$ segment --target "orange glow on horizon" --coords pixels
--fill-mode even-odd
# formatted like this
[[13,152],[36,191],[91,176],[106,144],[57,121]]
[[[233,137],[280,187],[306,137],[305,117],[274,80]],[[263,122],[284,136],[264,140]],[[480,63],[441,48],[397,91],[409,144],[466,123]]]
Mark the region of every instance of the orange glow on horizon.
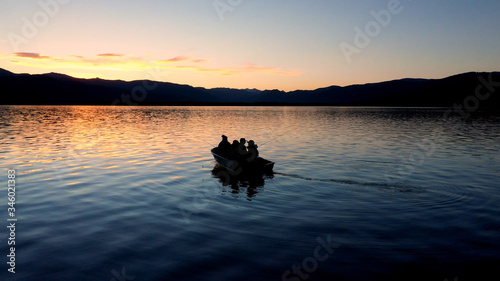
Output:
[[[43,55],[38,53],[18,52],[11,55],[0,57],[12,64],[27,66],[36,68],[51,69],[61,68],[115,70],[126,71],[139,71],[147,69],[156,68],[175,70],[186,70],[194,72],[209,73],[213,73],[216,75],[240,75],[253,73],[271,75],[297,76],[302,73],[297,70],[284,70],[277,67],[259,66],[252,63],[245,63],[239,66],[220,67],[209,63],[207,59],[184,56],[180,56],[165,60],[149,60],[145,58],[131,55],[106,53],[108,54],[99,54],[95,57],[87,57],[75,55],[64,57],[58,57]],[[184,63],[179,66],[180,62]]]

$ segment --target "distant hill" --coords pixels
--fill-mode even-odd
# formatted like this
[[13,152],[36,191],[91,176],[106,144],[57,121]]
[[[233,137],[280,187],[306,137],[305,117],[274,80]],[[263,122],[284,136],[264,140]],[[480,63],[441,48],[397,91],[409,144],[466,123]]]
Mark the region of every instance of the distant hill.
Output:
[[3,96],[0,104],[7,105],[174,105],[178,104],[195,105],[226,105],[237,104],[260,105],[336,105],[359,106],[391,106],[414,107],[418,106],[441,107],[452,107],[455,103],[463,105],[465,99],[473,106],[476,89],[483,84],[478,77],[494,81],[490,86],[481,86],[480,93],[487,95],[487,90],[498,89],[489,96],[478,103],[481,109],[499,108],[500,102],[499,94],[500,72],[486,73],[469,72],[441,79],[405,79],[343,87],[333,86],[311,90],[300,90],[287,92],[276,90],[267,90],[218,88],[208,89],[165,82],[158,82],[147,80],[130,81],[74,78],[63,74],[53,73],[36,75],[12,73],[6,70],[0,69],[0,88]]
[[11,76],[15,74],[11,72],[0,68],[0,77],[9,76]]

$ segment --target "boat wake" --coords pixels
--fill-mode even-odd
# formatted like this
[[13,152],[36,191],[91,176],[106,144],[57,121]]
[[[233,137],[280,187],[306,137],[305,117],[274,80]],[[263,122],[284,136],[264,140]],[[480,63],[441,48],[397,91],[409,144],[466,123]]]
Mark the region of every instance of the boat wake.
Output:
[[307,177],[299,175],[279,172],[274,172],[275,175],[279,175],[292,178],[309,181],[324,182],[330,182],[342,184],[347,185],[352,185],[368,187],[373,187],[381,189],[385,189],[389,191],[408,192],[420,192],[424,191],[424,187],[413,186],[405,184],[391,184],[384,182],[370,182],[358,180],[348,179],[341,179],[319,178],[315,178]]

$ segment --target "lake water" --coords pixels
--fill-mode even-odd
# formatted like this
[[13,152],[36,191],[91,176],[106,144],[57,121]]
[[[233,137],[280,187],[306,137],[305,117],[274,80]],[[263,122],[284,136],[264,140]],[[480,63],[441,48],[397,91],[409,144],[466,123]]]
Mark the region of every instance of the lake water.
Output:
[[[8,273],[7,189],[2,194],[0,253],[3,258],[0,280],[100,280],[104,281],[143,280],[388,280],[454,280],[477,279],[488,271],[496,274],[500,261],[500,114],[476,114],[466,120],[455,116],[445,117],[446,109],[426,109],[315,107],[128,107],[0,106],[0,164],[7,184],[7,169],[16,169],[16,274]],[[218,144],[223,133],[231,140],[243,137],[255,140],[263,157],[276,162],[273,175],[267,175],[257,187],[246,184],[225,185],[211,173],[215,163],[209,149]]]

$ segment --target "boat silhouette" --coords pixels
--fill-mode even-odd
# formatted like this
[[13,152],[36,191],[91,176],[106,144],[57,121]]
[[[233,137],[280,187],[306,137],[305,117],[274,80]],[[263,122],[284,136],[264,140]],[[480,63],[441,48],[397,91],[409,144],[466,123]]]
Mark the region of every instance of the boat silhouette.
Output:
[[271,174],[273,170],[275,162],[270,161],[261,157],[255,157],[251,159],[246,159],[240,160],[230,159],[218,153],[218,148],[216,147],[211,150],[211,152],[214,158],[218,165],[221,166],[229,171],[231,175],[236,176],[243,174],[249,174],[253,175],[264,174]]

